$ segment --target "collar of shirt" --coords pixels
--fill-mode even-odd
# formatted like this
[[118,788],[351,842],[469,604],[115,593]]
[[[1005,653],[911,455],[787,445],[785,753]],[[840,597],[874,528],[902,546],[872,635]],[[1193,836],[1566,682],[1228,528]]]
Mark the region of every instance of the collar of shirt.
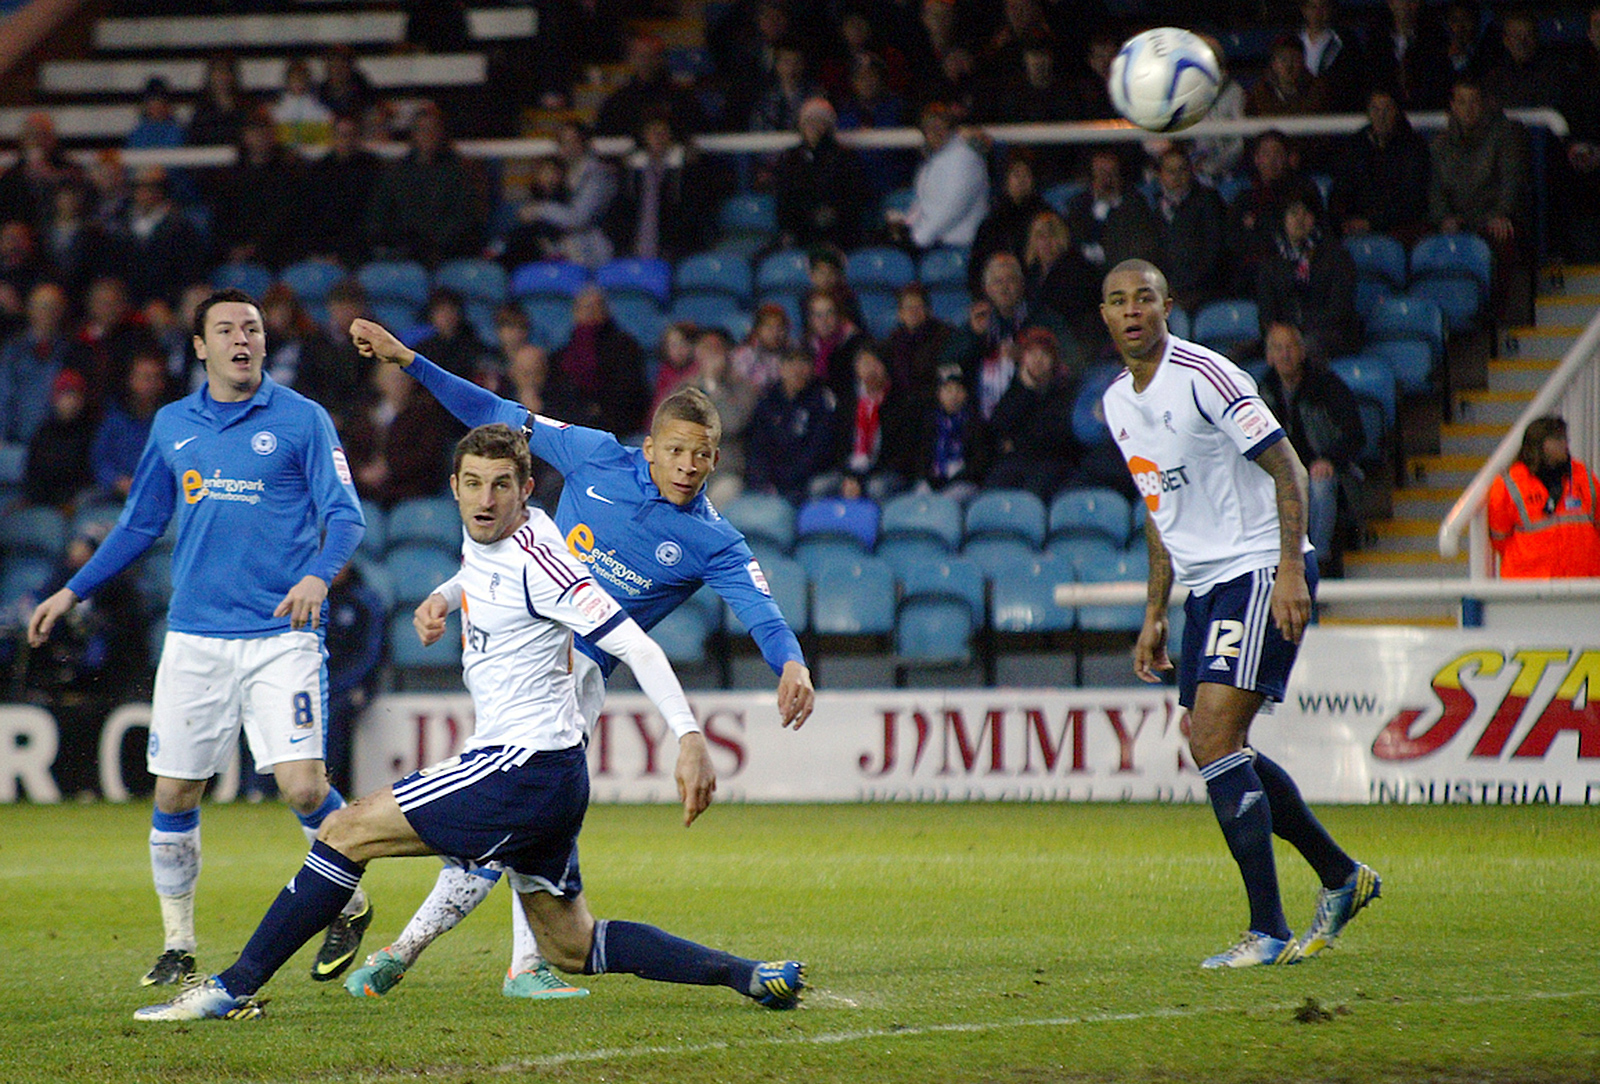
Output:
[[209,404],[209,381],[203,381],[198,388],[187,397],[187,409],[193,415],[211,422],[215,428],[224,428],[228,425],[251,414],[258,408],[266,408],[271,402],[277,385],[267,374],[263,372],[261,384],[254,395],[248,401],[250,407],[233,418],[223,419]]

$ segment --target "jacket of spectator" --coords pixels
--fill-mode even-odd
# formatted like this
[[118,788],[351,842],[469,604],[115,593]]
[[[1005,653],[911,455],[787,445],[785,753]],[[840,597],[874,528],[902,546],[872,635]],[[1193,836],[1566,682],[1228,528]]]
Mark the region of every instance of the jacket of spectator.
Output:
[[0,445],[25,446],[49,414],[49,393],[69,354],[70,343],[63,326],[67,303],[65,294],[55,284],[45,283],[35,287],[27,302],[29,326],[6,340],[0,347]]
[[50,413],[35,432],[29,444],[22,483],[23,495],[30,504],[48,506],[64,505],[74,500],[78,494],[92,485],[91,449],[95,434],[95,424],[86,407],[87,391],[85,378],[75,370],[65,369],[58,373],[51,387]]
[[336,117],[332,124],[332,141],[327,153],[308,167],[307,179],[314,196],[312,209],[316,225],[306,247],[312,255],[333,256],[352,269],[365,262],[368,253],[367,212],[382,169],[381,159],[359,143],[359,121],[350,117]]
[[1275,240],[1277,250],[1258,267],[1256,292],[1261,327],[1275,322],[1298,326],[1310,344],[1313,355],[1325,358],[1350,354],[1360,347],[1362,329],[1355,308],[1356,268],[1352,256],[1336,238],[1324,236],[1316,227],[1316,213],[1305,196],[1290,200],[1282,214],[1282,227]]
[[1431,164],[1427,142],[1416,132],[1390,92],[1379,90],[1368,96],[1367,111],[1370,124],[1348,137],[1335,160],[1337,167],[1330,199],[1333,221],[1341,224],[1347,233],[1379,232],[1394,235],[1404,241],[1414,241],[1426,227]]
[[136,180],[124,243],[126,277],[130,298],[140,306],[156,297],[174,305],[184,287],[203,276],[201,235],[186,215],[168,199],[165,177],[160,169],[142,172]]
[[818,244],[832,244],[844,248],[854,247],[860,236],[862,218],[860,210],[865,178],[857,153],[841,145],[836,138],[834,111],[824,99],[812,99],[802,106],[798,123],[802,142],[782,152],[774,167],[773,181],[778,228],[784,245],[807,247]]
[[1077,391],[1076,381],[1058,367],[1054,335],[1040,327],[1024,333],[1018,340],[1021,357],[1017,374],[997,404],[988,422],[996,454],[986,480],[989,486],[1028,489],[1048,503],[1058,489],[1071,481],[1082,453],[1072,429],[1072,417]]
[[420,110],[414,123],[411,150],[402,160],[386,163],[378,179],[367,214],[367,231],[378,257],[415,259],[430,265],[449,258],[472,254],[481,240],[484,223],[477,194],[460,157],[445,142],[443,121],[436,108]]
[[785,356],[778,381],[770,387],[754,408],[746,445],[746,480],[750,489],[761,492],[777,492],[797,505],[805,499],[809,482],[833,465],[837,401],[832,391],[813,376],[809,357],[798,350]]
[[1342,474],[1354,465],[1363,445],[1364,433],[1355,397],[1337,374],[1320,365],[1308,365],[1302,371],[1301,379],[1292,396],[1287,395],[1278,373],[1269,368],[1258,385],[1262,399],[1284,428],[1287,437],[1304,464],[1308,466],[1317,460],[1327,459]]
[[1224,288],[1226,272],[1227,209],[1216,192],[1196,184],[1187,159],[1182,150],[1170,150],[1162,155],[1160,168],[1162,183],[1157,199],[1156,216],[1161,235],[1161,258],[1158,263],[1165,271],[1173,300],[1192,312],[1201,304],[1218,296]]
[[705,209],[714,205],[720,194],[712,173],[693,151],[671,141],[671,129],[663,117],[647,120],[640,138],[642,147],[628,158],[620,178],[620,189],[607,217],[607,229],[617,253],[629,256],[675,260],[704,247],[709,217]]
[[608,431],[621,438],[642,432],[648,424],[646,413],[650,397],[640,345],[611,319],[602,290],[590,288],[580,293],[574,304],[574,325],[568,341],[551,356],[550,373],[571,395],[577,411],[567,421]]
[[1544,416],[1531,421],[1525,428],[1518,460],[1491,484],[1486,505],[1490,542],[1500,557],[1500,575],[1504,578],[1538,578],[1600,576],[1600,501],[1597,497],[1597,484],[1589,467],[1570,455],[1565,422],[1557,416]]
[[1087,262],[1103,272],[1130,258],[1142,258],[1155,262],[1161,259],[1161,230],[1147,200],[1138,192],[1128,190],[1123,181],[1123,161],[1115,149],[1104,148],[1095,150],[1090,159],[1090,187],[1073,197],[1067,206],[1066,221],[1073,242]]
[[1461,220],[1467,229],[1480,232],[1489,218],[1503,217],[1520,224],[1528,219],[1529,167],[1525,135],[1521,127],[1491,105],[1483,110],[1481,120],[1467,127],[1453,113],[1445,130],[1436,136],[1431,145],[1432,173],[1429,191],[1429,217],[1436,225],[1451,217]]
[[929,155],[917,171],[913,184],[914,199],[906,216],[912,242],[923,250],[937,245],[970,246],[989,207],[989,183],[984,158],[955,129],[953,118],[946,112],[931,108],[924,113],[923,128]]
[[292,152],[278,145],[272,123],[263,113],[251,117],[240,133],[238,163],[218,172],[211,203],[213,244],[221,260],[255,260],[277,269],[299,257],[309,208],[301,162]]
[[524,222],[549,226],[558,233],[554,249],[560,258],[594,269],[611,258],[613,246],[603,227],[608,212],[617,195],[619,186],[616,169],[593,153],[586,133],[576,125],[562,125],[558,135],[560,154],[566,172],[567,200],[543,200],[523,207],[518,215]]
[[982,272],[992,254],[1005,250],[1022,260],[1027,243],[1029,230],[1036,214],[1049,209],[1037,190],[1033,165],[1028,158],[1016,154],[1007,162],[1002,189],[992,200],[989,212],[980,223],[971,245],[968,263],[968,290],[976,295],[982,291]]

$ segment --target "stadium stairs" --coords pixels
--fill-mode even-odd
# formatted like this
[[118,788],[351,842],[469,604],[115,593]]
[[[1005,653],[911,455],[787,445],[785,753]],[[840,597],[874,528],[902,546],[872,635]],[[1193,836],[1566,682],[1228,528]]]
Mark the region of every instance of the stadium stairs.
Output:
[[[1438,425],[1437,452],[1407,456],[1406,482],[1392,494],[1392,517],[1369,524],[1369,535],[1362,550],[1345,554],[1346,578],[1466,578],[1469,572],[1466,553],[1447,561],[1438,553],[1438,532],[1441,521],[1575,341],[1600,304],[1600,265],[1547,269],[1542,276],[1533,325],[1500,329],[1495,356],[1480,364],[1481,378],[1468,377],[1462,382],[1472,386],[1452,390],[1453,418]],[[1380,604],[1344,605],[1324,618],[1331,623],[1352,621],[1406,624],[1456,624],[1455,604]],[[1409,446],[1433,447],[1432,440],[1417,440],[1408,432]]]

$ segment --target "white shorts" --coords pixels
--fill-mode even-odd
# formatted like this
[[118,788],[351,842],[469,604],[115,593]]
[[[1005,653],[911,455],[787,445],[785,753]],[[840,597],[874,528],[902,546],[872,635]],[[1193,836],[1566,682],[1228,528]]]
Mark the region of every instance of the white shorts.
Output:
[[321,638],[311,631],[289,631],[261,638],[225,639],[168,631],[155,680],[147,761],[151,774],[174,779],[204,780],[221,771],[235,752],[242,723],[259,772],[281,762],[324,759],[326,706],[325,654]]

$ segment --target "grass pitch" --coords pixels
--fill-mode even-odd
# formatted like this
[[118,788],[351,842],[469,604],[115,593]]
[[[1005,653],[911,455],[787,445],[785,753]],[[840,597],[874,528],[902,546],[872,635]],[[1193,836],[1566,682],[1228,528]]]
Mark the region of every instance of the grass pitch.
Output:
[[[1320,811],[1339,840],[1384,875],[1384,893],[1325,956],[1300,966],[1202,974],[1197,962],[1231,942],[1246,922],[1242,886],[1205,806],[1048,805],[721,806],[685,831],[671,807],[594,807],[582,840],[585,881],[596,914],[635,919],[751,957],[804,957],[814,986],[800,1012],[770,1013],[722,988],[673,987],[616,975],[577,979],[593,996],[545,1004],[508,1000],[498,993],[509,950],[506,888],[434,947],[389,998],[359,999],[308,978],[311,945],[267,986],[268,1016],[257,1022],[136,1025],[130,1012],[156,999],[136,982],[160,949],[159,915],[148,878],[146,806],[0,806],[0,1081],[180,1084],[221,1081],[677,1081],[1056,1082],[1145,1081],[1600,1081],[1600,833],[1593,809],[1348,807]],[[303,837],[283,806],[206,806],[198,911],[201,969],[225,967],[304,855]],[[380,860],[366,878],[378,913],[365,950],[387,943],[434,880],[433,860]],[[1292,925],[1309,921],[1316,885],[1305,865],[1280,846],[1280,870]]]

